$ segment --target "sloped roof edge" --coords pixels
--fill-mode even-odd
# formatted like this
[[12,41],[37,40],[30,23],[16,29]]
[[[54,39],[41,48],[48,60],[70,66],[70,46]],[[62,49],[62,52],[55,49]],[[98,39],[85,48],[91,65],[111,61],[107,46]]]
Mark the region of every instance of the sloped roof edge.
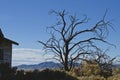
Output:
[[1,27],[0,30],[0,38],[2,38],[2,39],[12,43],[12,44],[19,45],[18,43],[7,38],[5,38],[3,33],[2,32]]
[[12,43],[13,44],[18,45],[20,44],[7,38],[3,38],[6,40]]

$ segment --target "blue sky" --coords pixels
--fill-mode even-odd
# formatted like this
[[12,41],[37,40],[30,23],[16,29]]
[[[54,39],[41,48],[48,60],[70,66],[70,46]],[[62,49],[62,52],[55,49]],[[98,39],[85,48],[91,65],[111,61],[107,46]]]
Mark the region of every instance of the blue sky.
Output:
[[[75,14],[78,16],[87,15],[90,20],[91,23],[94,23],[101,18],[104,14],[106,9],[108,9],[107,18],[108,19],[113,20],[113,26],[115,30],[116,31],[111,30],[107,39],[110,42],[118,46],[115,48],[112,47],[109,54],[112,56],[114,56],[119,55],[120,49],[120,36],[119,38],[120,30],[119,26],[120,24],[120,4],[119,6],[120,0],[0,0],[0,27],[2,30],[5,36],[6,37],[18,42],[21,45],[17,46],[13,46],[13,64],[19,64],[20,62],[20,61],[16,60],[17,59],[21,60],[18,58],[15,51],[22,48],[23,49],[34,49],[33,51],[41,49],[43,47],[38,43],[37,42],[38,40],[45,41],[47,40],[49,36],[48,35],[46,32],[46,27],[51,25],[55,24],[56,16],[47,14],[51,10],[53,10],[60,11],[64,9],[70,13],[71,14]],[[25,55],[24,57],[23,55],[22,58],[26,59]],[[35,53],[37,52],[33,52]],[[35,55],[37,54],[33,54]]]

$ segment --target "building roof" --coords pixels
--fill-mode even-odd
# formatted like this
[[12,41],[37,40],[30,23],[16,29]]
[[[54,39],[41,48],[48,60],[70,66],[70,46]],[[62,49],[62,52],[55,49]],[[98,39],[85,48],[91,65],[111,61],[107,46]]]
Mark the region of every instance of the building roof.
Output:
[[3,37],[4,37],[4,36],[1,29],[0,30],[0,38]]
[[3,34],[1,28],[0,30],[0,39],[4,40],[16,45],[20,45],[18,43],[7,38],[5,38]]
[[5,38],[3,39],[13,44],[18,45],[20,45],[18,43],[9,39]]

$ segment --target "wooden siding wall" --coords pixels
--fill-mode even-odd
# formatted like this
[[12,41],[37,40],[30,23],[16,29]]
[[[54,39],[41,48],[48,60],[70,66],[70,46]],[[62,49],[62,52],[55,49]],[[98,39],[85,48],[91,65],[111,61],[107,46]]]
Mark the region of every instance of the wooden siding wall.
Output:
[[5,41],[0,44],[0,49],[3,49],[4,51],[4,58],[2,62],[7,63],[9,63],[11,66],[12,53],[12,43],[8,42],[9,41]]

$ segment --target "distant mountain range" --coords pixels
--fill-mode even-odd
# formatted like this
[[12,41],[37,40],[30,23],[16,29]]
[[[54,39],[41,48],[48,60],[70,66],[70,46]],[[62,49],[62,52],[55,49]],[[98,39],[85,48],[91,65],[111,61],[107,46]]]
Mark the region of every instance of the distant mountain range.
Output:
[[120,68],[120,64],[115,64],[111,66],[114,68]]
[[55,68],[59,68],[61,65],[61,67],[63,66],[59,63],[51,62],[43,62],[39,64],[27,65],[20,65],[16,67],[19,69],[25,69],[23,70],[27,69],[29,70],[38,69],[44,69],[49,68],[50,69]]
[[[58,63],[56,63],[51,61],[49,62],[43,62],[39,64],[27,65],[21,65],[17,66],[18,69],[29,70],[39,69],[43,69],[50,68],[48,69],[58,68],[62,67],[62,64]],[[120,64],[116,64],[111,67],[115,68],[120,68]]]

